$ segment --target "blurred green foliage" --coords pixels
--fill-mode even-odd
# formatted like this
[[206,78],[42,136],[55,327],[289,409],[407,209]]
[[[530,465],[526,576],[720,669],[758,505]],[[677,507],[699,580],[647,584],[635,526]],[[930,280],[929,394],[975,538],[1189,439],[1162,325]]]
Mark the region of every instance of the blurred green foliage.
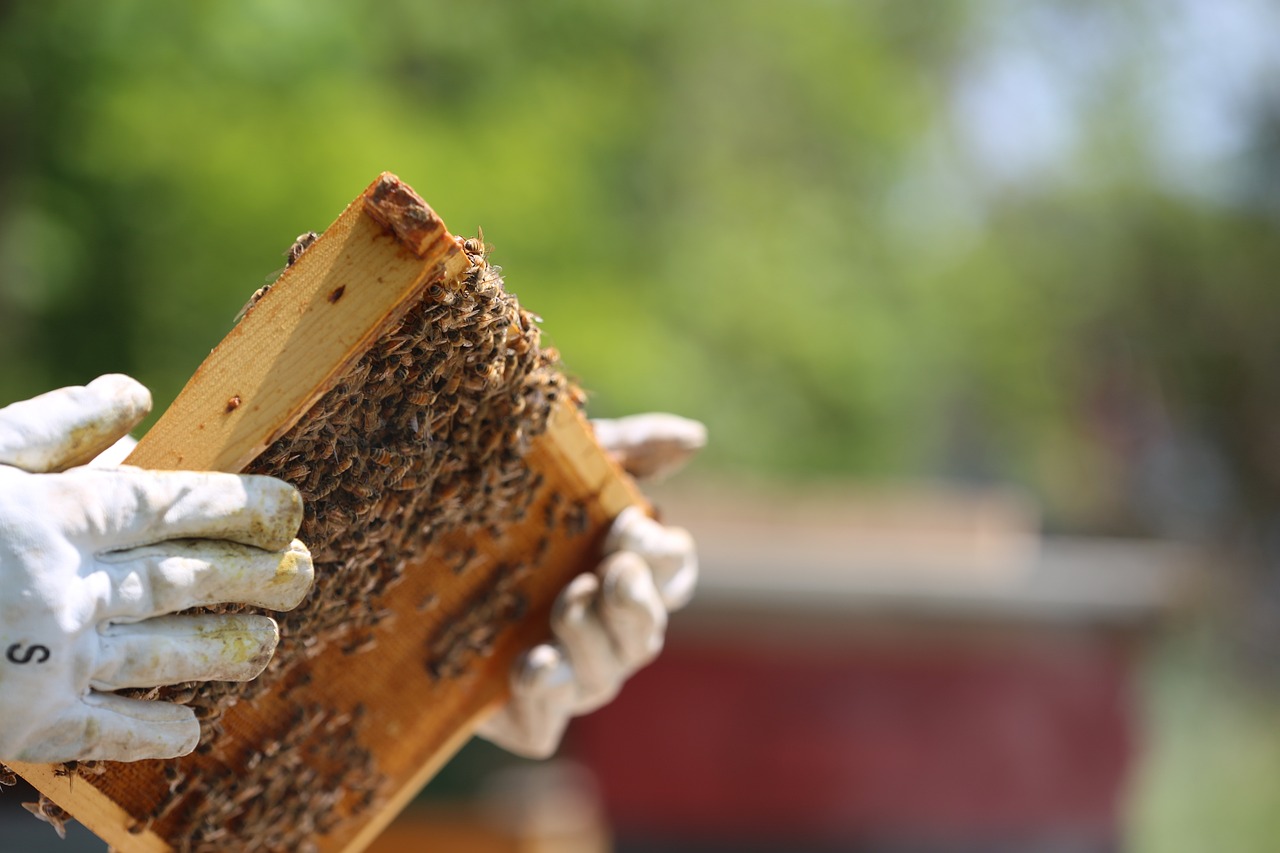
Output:
[[1137,769],[1127,805],[1130,818],[1126,848],[1141,853],[1199,853],[1210,850],[1229,850],[1235,853],[1269,853],[1275,849],[1280,825],[1276,805],[1280,800],[1280,727],[1275,724],[1280,701],[1273,685],[1251,683],[1241,674],[1221,638],[1230,627],[1206,620],[1160,644],[1148,662],[1144,695],[1147,713],[1140,750],[1144,760]]
[[[108,4],[6,4],[0,28],[0,398],[13,399],[117,369],[150,384],[162,408],[223,333],[245,298],[283,265],[282,253],[299,231],[323,228],[381,169],[400,173],[462,234],[482,226],[513,289],[535,310],[604,415],[660,407],[706,420],[713,436],[707,466],[774,476],[943,477],[1020,482],[1044,499],[1052,518],[1075,527],[1138,529],[1145,524],[1133,446],[1163,432],[1204,438],[1229,487],[1274,502],[1279,477],[1273,335],[1277,244],[1274,210],[1218,204],[1171,192],[1147,166],[1142,115],[1126,111],[1143,92],[1117,84],[1084,110],[1088,132],[1065,178],[1027,183],[992,181],[968,160],[955,132],[957,82],[981,64],[1009,4],[581,2],[164,4],[125,0]],[[1142,32],[1142,3],[1116,24],[1125,38]],[[1089,3],[1074,12],[1044,1],[1031,7],[1088,19],[1105,6]],[[1004,131],[1016,138],[1023,119],[1012,102]]]
[[[1167,33],[1168,19],[1250,3],[1063,2],[763,2],[389,2],[9,3],[0,12],[0,401],[122,370],[149,384],[163,409],[251,293],[273,277],[296,233],[322,228],[381,170],[395,171],[421,192],[458,234],[483,228],[512,289],[536,312],[603,414],[667,408],[709,423],[709,469],[776,477],[938,477],[1020,483],[1042,499],[1052,523],[1076,529],[1189,533],[1274,528],[1280,513],[1280,286],[1280,106],[1240,97],[1250,121],[1190,121],[1187,130],[1247,134],[1225,177],[1160,154],[1170,132],[1152,117],[1182,97],[1187,46]],[[1245,780],[1274,779],[1278,748],[1265,704],[1188,704],[1176,678],[1156,684],[1158,753],[1135,805],[1137,850],[1270,849],[1273,792]],[[1069,145],[1036,160],[1036,132],[1053,142],[1056,114],[1040,110],[1044,69],[1074,110]],[[1000,87],[978,86],[992,66],[1012,68]],[[1213,61],[1238,51],[1223,40]]]

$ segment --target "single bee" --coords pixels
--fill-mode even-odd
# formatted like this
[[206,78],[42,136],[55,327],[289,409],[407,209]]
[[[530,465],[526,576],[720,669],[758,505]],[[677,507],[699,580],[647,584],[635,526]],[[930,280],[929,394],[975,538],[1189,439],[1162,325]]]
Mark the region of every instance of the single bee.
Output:
[[[286,253],[286,269],[294,264],[301,256],[318,238],[316,232],[308,231],[297,237]],[[238,312],[232,324],[238,324],[248,312],[272,287],[274,281],[258,289]]]
[[134,835],[139,835],[149,830],[153,823],[154,819],[150,817],[143,821],[132,821],[126,828],[129,834]]
[[387,466],[391,464],[395,458],[394,452],[386,447],[375,447],[370,450],[370,460],[377,465],[382,466]]
[[469,255],[474,257],[478,257],[483,261],[487,261],[487,258],[493,247],[484,241],[483,229],[477,225],[477,237],[466,239],[463,244],[464,251]]
[[295,484],[305,479],[311,470],[305,462],[296,462],[292,464],[282,473],[281,478],[291,483]]
[[371,635],[367,635],[361,638],[357,638],[343,645],[342,650],[343,655],[350,655],[361,654],[372,650],[377,644],[377,640],[375,636]]
[[66,836],[65,822],[71,819],[71,815],[41,794],[39,801],[32,803],[22,803],[23,807],[41,820],[50,824],[61,839],[65,840]]
[[288,250],[286,254],[287,258],[287,267],[296,263],[297,261],[308,248],[315,243],[318,238],[318,234],[313,231],[308,231],[298,236]]

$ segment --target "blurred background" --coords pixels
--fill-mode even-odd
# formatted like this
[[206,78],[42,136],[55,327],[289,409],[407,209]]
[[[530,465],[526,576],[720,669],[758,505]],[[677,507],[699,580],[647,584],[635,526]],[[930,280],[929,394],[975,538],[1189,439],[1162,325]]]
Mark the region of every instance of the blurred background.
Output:
[[[688,525],[701,542],[706,578],[702,597],[673,623],[668,653],[607,709],[574,725],[559,761],[531,766],[476,745],[463,753],[408,815],[410,839],[458,850],[1272,851],[1280,828],[1280,293],[1280,9],[1265,0],[797,2],[157,3],[0,3],[0,400],[9,401],[118,370],[146,382],[163,410],[255,289],[274,278],[298,232],[323,229],[382,169],[400,174],[462,235],[482,227],[511,289],[537,313],[600,416],[669,409],[707,422],[712,443],[693,468],[655,493],[669,520]],[[40,850],[49,828],[6,821],[0,849]],[[561,838],[542,847],[483,847],[515,836]]]

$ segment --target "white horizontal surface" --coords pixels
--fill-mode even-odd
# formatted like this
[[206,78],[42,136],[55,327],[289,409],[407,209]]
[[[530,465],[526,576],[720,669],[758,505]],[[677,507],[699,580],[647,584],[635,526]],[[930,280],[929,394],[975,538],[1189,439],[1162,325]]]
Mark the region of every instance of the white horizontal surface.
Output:
[[1192,548],[1164,541],[1040,537],[1036,515],[1020,500],[993,493],[922,492],[805,497],[701,491],[656,494],[665,522],[687,526],[696,538],[701,566],[699,589],[690,611],[746,608],[776,612],[894,610],[923,615],[977,615],[1132,622],[1159,615],[1183,599],[1202,557]]

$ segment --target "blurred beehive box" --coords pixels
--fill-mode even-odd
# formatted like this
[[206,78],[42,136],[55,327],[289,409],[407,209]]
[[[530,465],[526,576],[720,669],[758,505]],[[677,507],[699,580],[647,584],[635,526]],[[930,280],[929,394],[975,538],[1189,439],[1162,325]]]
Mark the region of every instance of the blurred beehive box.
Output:
[[1004,490],[938,489],[935,485],[875,490],[807,486],[804,492],[685,484],[650,491],[663,508],[699,532],[699,594],[668,632],[662,658],[634,678],[614,703],[576,722],[563,752],[595,773],[607,819],[620,849],[791,851],[853,849],[870,853],[1122,849],[1126,802],[1144,735],[1140,690],[1145,650],[1157,627],[1195,602],[1207,555],[1181,542],[1042,536],[1033,504]]

